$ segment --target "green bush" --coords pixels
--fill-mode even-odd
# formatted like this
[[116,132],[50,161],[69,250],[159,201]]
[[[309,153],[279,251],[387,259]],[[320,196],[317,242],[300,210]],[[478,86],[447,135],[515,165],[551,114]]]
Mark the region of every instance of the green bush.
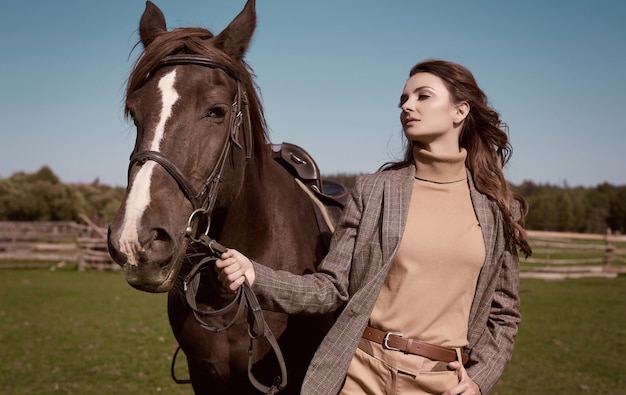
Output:
[[97,182],[90,184],[80,184],[74,185],[61,183],[57,176],[47,167],[43,167],[38,172],[30,174],[21,172],[16,173],[7,179],[0,179],[0,220],[17,221],[80,221],[80,213],[87,216],[94,222],[102,226],[111,221],[121,202],[125,192],[125,188],[102,185]]

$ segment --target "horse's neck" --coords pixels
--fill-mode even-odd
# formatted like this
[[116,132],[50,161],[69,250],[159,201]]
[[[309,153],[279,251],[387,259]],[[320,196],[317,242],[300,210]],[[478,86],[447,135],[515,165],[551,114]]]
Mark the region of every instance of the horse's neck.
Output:
[[[240,195],[230,206],[227,213],[224,217],[221,236],[226,244],[230,240],[240,245],[255,246],[271,243],[275,243],[277,238],[284,238],[286,233],[293,231],[299,226],[315,226],[315,215],[306,195],[296,184],[292,176],[273,161],[269,161],[264,169],[263,174],[259,172],[245,175],[247,179]],[[235,244],[231,247],[237,248]]]
[[300,206],[302,194],[297,190],[294,178],[274,161],[270,160],[265,165],[262,172],[255,168],[247,173],[244,187],[235,204],[240,211],[244,212],[247,216],[243,218],[244,222],[253,221],[263,226],[277,226],[276,222],[284,222],[285,220],[283,213],[287,213],[290,208]]

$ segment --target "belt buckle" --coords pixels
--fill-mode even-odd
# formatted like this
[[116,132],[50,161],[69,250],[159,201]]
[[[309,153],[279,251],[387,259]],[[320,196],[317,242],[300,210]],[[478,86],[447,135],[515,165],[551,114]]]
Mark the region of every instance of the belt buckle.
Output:
[[383,347],[388,350],[401,351],[403,351],[400,349],[395,347],[389,346],[388,341],[390,336],[404,337],[403,336],[403,334],[399,332],[387,332],[384,337],[383,340]]

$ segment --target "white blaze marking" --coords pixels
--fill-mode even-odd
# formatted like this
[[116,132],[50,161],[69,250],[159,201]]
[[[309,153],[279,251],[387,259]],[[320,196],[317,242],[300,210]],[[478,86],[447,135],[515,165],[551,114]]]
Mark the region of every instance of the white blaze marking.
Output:
[[[142,216],[150,202],[150,189],[152,173],[156,163],[153,161],[147,161],[139,170],[130,188],[126,202],[125,209],[125,217],[123,223],[123,227],[119,241],[120,247],[120,251],[128,257],[128,263],[131,265],[137,265],[137,255],[142,249],[138,234],[138,225]],[[171,116],[173,107],[179,97],[174,87],[176,74],[176,70],[173,71],[162,77],[158,84],[162,100],[162,107],[159,121],[155,128],[154,139],[151,143],[150,150],[159,152],[161,142],[164,136],[166,123]]]

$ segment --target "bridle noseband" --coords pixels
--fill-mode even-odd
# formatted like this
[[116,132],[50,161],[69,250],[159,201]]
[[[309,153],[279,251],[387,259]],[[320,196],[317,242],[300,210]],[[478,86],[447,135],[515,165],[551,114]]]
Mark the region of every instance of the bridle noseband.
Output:
[[[157,162],[175,181],[194,209],[188,219],[185,234],[193,243],[201,244],[206,249],[206,255],[191,271],[184,281],[184,288],[187,302],[200,326],[212,332],[218,333],[231,327],[242,315],[244,310],[248,308],[248,331],[250,338],[248,369],[249,380],[256,389],[267,394],[273,394],[285,388],[287,383],[287,374],[283,356],[276,340],[264,318],[258,301],[247,280],[239,288],[233,301],[224,308],[217,310],[202,309],[195,301],[200,279],[198,274],[217,259],[227,249],[208,236],[211,224],[211,215],[215,205],[220,182],[228,155],[233,145],[241,149],[243,148],[237,138],[239,130],[243,127],[246,160],[251,160],[253,143],[248,98],[241,79],[229,68],[209,58],[197,55],[180,54],[168,56],[159,62],[155,70],[161,67],[183,65],[197,65],[222,70],[237,82],[237,91],[231,107],[231,113],[229,135],[222,148],[217,164],[198,191],[178,168],[167,157],[156,151],[139,151],[131,155],[128,171],[129,181],[133,167],[137,164],[142,165],[149,161]],[[252,375],[252,341],[260,337],[265,337],[274,351],[279,362],[281,375],[276,377],[270,388],[262,384]],[[206,323],[203,319],[217,317],[235,310],[235,305],[238,305],[233,321],[222,327],[213,327]],[[198,236],[193,223],[202,216],[208,224],[206,230]],[[171,370],[172,378],[178,383],[188,383],[190,380],[178,380],[173,371],[179,346],[174,355]]]

